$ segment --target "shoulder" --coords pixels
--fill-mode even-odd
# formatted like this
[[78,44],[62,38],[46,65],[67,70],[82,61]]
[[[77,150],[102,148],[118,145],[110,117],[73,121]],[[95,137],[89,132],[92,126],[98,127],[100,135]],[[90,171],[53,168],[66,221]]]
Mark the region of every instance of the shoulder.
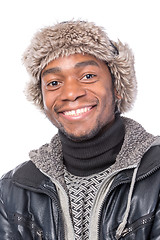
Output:
[[153,145],[155,146],[151,146],[149,149],[144,155],[141,161],[140,167],[139,168],[138,175],[147,174],[148,172],[148,174],[152,172],[156,172],[155,171],[160,169],[160,145]]
[[[140,164],[138,168],[137,176],[137,180],[144,179],[145,179],[151,176],[157,178],[159,183],[160,177],[160,145],[154,145],[149,148],[143,156],[141,160]],[[131,180],[133,175],[133,169],[128,169],[120,173],[120,177],[122,173],[123,175],[123,177],[127,180]]]
[[37,188],[44,180],[49,179],[31,162],[33,161],[27,161],[17,166],[17,167],[3,175],[1,179],[0,180],[0,188],[2,192],[3,190],[3,189],[11,187],[13,185],[28,187],[32,187]]

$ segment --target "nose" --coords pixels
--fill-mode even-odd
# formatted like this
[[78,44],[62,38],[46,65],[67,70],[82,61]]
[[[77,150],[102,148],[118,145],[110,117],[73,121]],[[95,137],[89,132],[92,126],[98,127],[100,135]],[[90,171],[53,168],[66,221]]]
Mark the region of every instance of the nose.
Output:
[[61,96],[61,100],[65,101],[69,100],[67,101],[74,101],[80,97],[84,96],[86,95],[86,91],[76,79],[72,80],[71,79],[67,81],[66,81],[62,88]]

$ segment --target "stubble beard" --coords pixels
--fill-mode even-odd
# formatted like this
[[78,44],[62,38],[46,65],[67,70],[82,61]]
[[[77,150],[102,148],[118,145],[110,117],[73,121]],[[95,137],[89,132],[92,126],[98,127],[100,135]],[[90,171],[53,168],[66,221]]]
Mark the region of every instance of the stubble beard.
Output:
[[102,123],[100,120],[97,120],[95,127],[87,133],[84,132],[84,134],[80,136],[77,136],[71,133],[68,133],[65,129],[61,123],[59,123],[59,128],[58,126],[59,131],[61,131],[66,137],[75,142],[80,142],[89,140],[102,133],[108,129],[112,124],[114,120],[115,116],[114,112],[115,106],[115,105],[114,101],[112,105],[113,109],[113,118],[109,119],[103,124]]
[[70,134],[67,132],[66,131],[62,125],[58,128],[59,130],[60,131],[69,139],[75,142],[80,142],[89,140],[95,137],[100,131],[102,127],[100,121],[98,121],[95,128],[90,131],[90,132],[86,134],[85,132],[84,135],[78,136],[75,135],[71,133]]

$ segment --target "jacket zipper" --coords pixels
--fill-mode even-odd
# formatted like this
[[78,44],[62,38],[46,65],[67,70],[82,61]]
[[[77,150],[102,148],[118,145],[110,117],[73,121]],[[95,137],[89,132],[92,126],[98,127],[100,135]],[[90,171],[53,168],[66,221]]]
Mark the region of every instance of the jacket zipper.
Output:
[[[103,200],[103,201],[100,207],[98,215],[98,223],[97,230],[98,236],[97,234],[97,239],[100,239],[100,218],[103,206],[106,200],[111,192],[112,191],[117,187],[122,184],[128,183],[132,181],[128,180],[126,181],[122,181],[117,184],[113,186],[111,184],[111,186],[108,192]],[[133,169],[138,166],[131,166],[133,167],[129,167],[124,169],[119,170],[112,175],[111,177],[113,177],[117,175],[117,174],[123,170]]]
[[[125,237],[126,235],[131,233],[137,228],[137,224],[135,224],[137,223],[133,224],[129,227],[128,227],[125,229],[124,230],[121,235],[121,237]],[[154,216],[148,218],[147,217],[143,218],[140,223],[139,226],[148,224],[152,222],[154,218]]]
[[140,181],[151,175],[159,169],[160,169],[160,166],[158,166],[156,167],[147,173],[138,178],[137,177],[137,181]]
[[[61,227],[63,234],[63,240],[66,240],[69,238],[66,239],[65,236],[65,231],[63,223],[62,225],[63,220],[62,219],[63,219],[62,214],[63,216],[62,212],[59,202],[57,203],[57,207],[60,213],[61,218],[61,225],[62,229]],[[66,195],[66,192],[62,186],[53,178],[51,180],[55,185],[56,186],[58,185],[62,192],[62,188],[65,193]],[[43,185],[45,186],[42,188],[47,189],[44,187],[50,188],[51,188],[51,192],[52,192],[52,188],[49,186],[45,184]],[[49,192],[49,190],[47,190],[48,194],[51,198],[52,200],[52,197]],[[42,173],[45,175],[49,178],[50,178],[46,173]],[[70,221],[72,225],[72,220],[70,216],[70,220]],[[73,230],[73,235],[74,233],[74,228]],[[69,224],[67,223],[66,223],[67,225]],[[68,239],[71,240],[71,238]],[[73,229],[73,224],[72,227]],[[68,214],[70,215],[70,213]],[[75,239],[74,237],[73,239]]]
[[[55,193],[51,187],[46,184],[45,183],[42,187],[41,185],[42,190],[38,189],[37,191],[35,188],[30,188],[32,187],[28,188],[28,189],[38,193],[44,193],[50,197],[55,204],[59,212],[61,221],[60,220],[62,232],[62,240],[65,240],[64,228],[62,222],[63,222],[62,219],[62,212],[60,207]],[[40,230],[37,231],[37,235],[39,238],[39,240],[43,240],[43,232]],[[18,183],[16,183],[16,185],[21,187],[24,186]],[[21,221],[21,217],[18,216],[17,220],[20,221]]]
[[[44,184],[42,188],[44,189],[44,193],[46,193],[54,202],[58,210],[60,215],[60,220],[61,218],[60,222],[61,226],[60,229],[61,229],[63,234],[62,235],[62,239],[65,240],[64,227],[62,223],[63,222],[62,217],[62,213],[61,208],[57,199],[57,197],[55,193],[49,185],[45,184]],[[42,232],[38,232],[40,233],[37,232],[38,235],[40,239],[41,240],[43,240],[43,237],[42,239],[43,235]],[[51,194],[52,193],[54,194]]]
[[37,233],[39,240],[43,240],[43,234],[41,230],[38,230]]
[[43,240],[43,233],[41,229],[37,229],[39,228],[35,225],[35,223],[31,221],[31,222],[26,219],[24,219],[24,217],[17,213],[13,215],[15,216],[14,217],[18,224],[23,226],[24,224],[26,225],[27,223],[28,228],[33,229],[31,230],[36,229],[36,233],[38,236],[39,240]]
[[[100,218],[103,205],[107,198],[111,192],[112,191],[117,187],[123,184],[125,184],[131,182],[131,180],[126,180],[128,181],[122,181],[117,184],[111,188],[110,189],[104,199],[100,209],[99,211],[98,218],[98,227],[97,225],[98,233],[98,238],[96,239],[100,239]],[[145,174],[138,178],[137,177],[137,181],[136,182],[140,181],[151,175],[155,172],[160,168],[160,166],[159,166],[157,167],[156,167],[149,172]],[[127,227],[124,231],[128,232],[126,233],[124,232],[125,235],[131,232],[132,229],[130,228],[127,229]],[[128,168],[124,170],[130,169]],[[144,221],[145,223],[145,220]]]

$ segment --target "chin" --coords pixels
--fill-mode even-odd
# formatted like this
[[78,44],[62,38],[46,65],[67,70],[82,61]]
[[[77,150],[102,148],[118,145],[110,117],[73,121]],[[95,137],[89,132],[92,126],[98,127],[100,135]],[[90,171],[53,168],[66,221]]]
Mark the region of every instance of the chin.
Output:
[[114,119],[111,121],[106,122],[108,123],[103,123],[99,121],[97,121],[96,126],[95,124],[94,128],[89,131],[89,128],[88,131],[80,131],[76,130],[71,132],[66,130],[62,125],[59,126],[59,130],[68,138],[73,141],[78,142],[86,141],[91,139],[102,134],[103,132],[107,130],[110,125],[113,124]]
[[78,135],[66,132],[63,128],[63,131],[61,128],[61,130],[66,136],[68,138],[73,141],[78,142],[86,141],[91,139],[95,137],[100,131],[102,129],[96,128],[87,133],[81,134]]

